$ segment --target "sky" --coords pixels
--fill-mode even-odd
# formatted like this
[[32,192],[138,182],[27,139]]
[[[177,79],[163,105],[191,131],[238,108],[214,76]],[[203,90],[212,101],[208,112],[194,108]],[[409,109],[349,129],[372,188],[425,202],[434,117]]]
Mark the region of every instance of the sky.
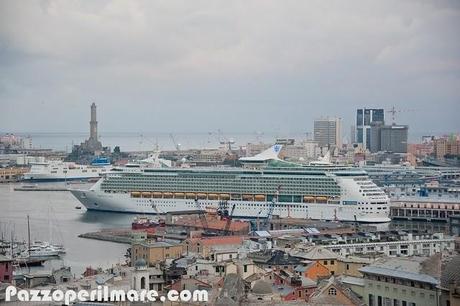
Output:
[[[270,0],[150,1],[31,1],[1,0],[0,5],[0,132],[80,132],[88,130],[90,103],[98,104],[99,132],[206,132],[221,129],[227,133],[274,132],[287,135],[312,131],[314,119],[324,116],[337,116],[343,118],[343,134],[348,135],[358,107],[397,108],[396,123],[409,125],[411,135],[437,134],[460,131],[460,1],[405,1],[393,0],[371,1],[313,1]],[[391,123],[391,115],[387,113],[387,122]]]

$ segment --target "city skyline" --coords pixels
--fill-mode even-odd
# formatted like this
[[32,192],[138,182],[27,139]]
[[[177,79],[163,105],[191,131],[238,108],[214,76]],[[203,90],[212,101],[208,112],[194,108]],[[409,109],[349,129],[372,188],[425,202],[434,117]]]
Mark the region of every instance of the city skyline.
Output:
[[174,4],[107,2],[90,3],[46,2],[32,2],[25,6],[15,1],[3,1],[0,5],[0,96],[2,132],[85,132],[87,125],[87,106],[94,102],[100,109],[100,132],[206,132],[221,129],[229,133],[258,132],[286,134],[312,132],[314,119],[325,116],[343,118],[342,131],[347,137],[358,108],[383,108],[388,112],[393,106],[404,111],[396,114],[396,123],[410,125],[410,135],[441,134],[460,131],[456,115],[460,112],[460,47],[455,31],[459,24],[460,8],[456,2],[356,2],[353,6],[343,7],[340,3],[298,2],[282,5],[277,2]]

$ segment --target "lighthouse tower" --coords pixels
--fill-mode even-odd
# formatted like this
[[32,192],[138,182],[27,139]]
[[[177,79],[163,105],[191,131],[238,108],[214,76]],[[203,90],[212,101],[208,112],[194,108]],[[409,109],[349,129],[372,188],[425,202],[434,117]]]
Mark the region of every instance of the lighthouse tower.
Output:
[[92,102],[91,107],[90,128],[90,137],[85,142],[81,144],[81,149],[82,147],[83,151],[89,153],[94,154],[100,151],[102,151],[103,148],[101,143],[98,139],[97,122],[98,124],[97,119],[96,104]]

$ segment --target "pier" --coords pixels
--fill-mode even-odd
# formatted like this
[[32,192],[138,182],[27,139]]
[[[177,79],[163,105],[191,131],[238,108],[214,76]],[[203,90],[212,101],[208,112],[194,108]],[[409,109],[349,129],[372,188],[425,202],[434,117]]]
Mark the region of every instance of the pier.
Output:
[[390,215],[392,219],[407,220],[441,221],[443,222],[447,222],[451,216],[460,216],[460,202],[440,202],[434,200],[430,202],[426,201],[421,201],[411,200],[409,201],[392,201],[390,205]]
[[99,231],[95,232],[91,232],[78,235],[78,237],[83,238],[99,240],[112,242],[124,244],[131,244],[137,233],[145,232],[148,238],[159,238],[176,240],[181,241],[186,239],[188,235],[184,235],[177,233],[167,233],[162,231],[154,232],[150,232],[141,230],[121,229],[106,229]]

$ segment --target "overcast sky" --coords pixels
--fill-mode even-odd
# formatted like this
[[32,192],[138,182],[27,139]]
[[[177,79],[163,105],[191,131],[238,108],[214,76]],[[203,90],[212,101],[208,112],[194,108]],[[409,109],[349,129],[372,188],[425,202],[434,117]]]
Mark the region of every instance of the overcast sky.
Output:
[[89,106],[94,101],[98,107],[100,132],[206,132],[221,129],[229,133],[262,131],[288,133],[312,131],[314,117],[338,116],[344,119],[344,134],[348,133],[358,107],[381,107],[389,109],[393,106],[403,111],[397,115],[397,123],[410,124],[410,132],[418,134],[460,131],[460,1],[368,1],[291,1],[287,0],[197,1],[33,1],[1,0],[0,5],[0,132],[15,131],[65,132],[84,131],[88,130]]

